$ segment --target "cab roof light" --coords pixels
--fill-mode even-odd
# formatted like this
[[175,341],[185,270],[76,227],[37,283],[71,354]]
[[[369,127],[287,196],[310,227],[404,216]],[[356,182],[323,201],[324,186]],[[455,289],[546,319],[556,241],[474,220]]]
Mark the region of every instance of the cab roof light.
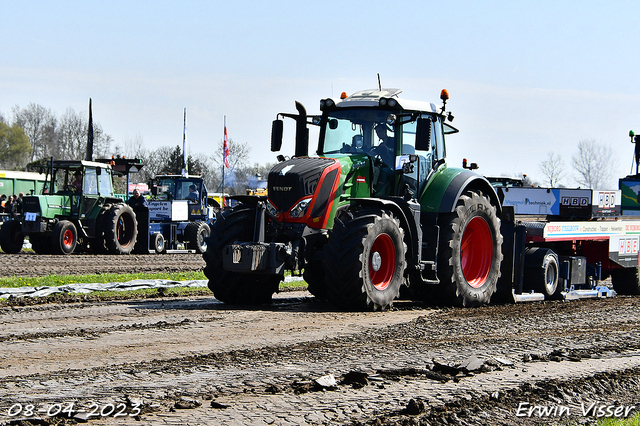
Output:
[[449,95],[447,89],[442,89],[440,96],[440,98],[443,102],[442,113],[444,113],[446,109],[446,103],[449,98]]
[[342,92],[340,98],[341,99],[346,99],[348,96],[346,92]]

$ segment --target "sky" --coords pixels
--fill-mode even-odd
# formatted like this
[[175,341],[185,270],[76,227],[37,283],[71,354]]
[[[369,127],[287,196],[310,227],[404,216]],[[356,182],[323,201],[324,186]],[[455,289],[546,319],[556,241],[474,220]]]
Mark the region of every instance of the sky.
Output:
[[[0,0],[3,20],[0,30],[0,113],[10,120],[13,106],[25,107],[30,103],[40,104],[60,116],[69,108],[86,112],[91,97],[93,117],[120,148],[137,139],[148,149],[183,144],[183,109],[187,108],[189,153],[194,156],[215,154],[224,133],[224,116],[230,140],[251,146],[251,163],[274,162],[277,154],[270,151],[271,122],[279,112],[295,112],[295,100],[304,104],[309,114],[319,113],[319,99],[378,87],[378,73],[383,87],[402,89],[402,98],[439,103],[440,90],[446,88],[451,96],[446,106],[456,117],[452,124],[461,131],[447,139],[447,160],[458,167],[464,158],[479,164],[478,172],[490,176],[526,174],[534,180],[545,181],[539,165],[551,152],[562,157],[565,167],[564,185],[576,186],[571,160],[581,140],[595,140],[613,151],[612,183],[631,172],[634,150],[627,133],[632,129],[640,134],[640,1],[425,1],[327,0],[322,2],[288,1],[96,1],[90,0],[64,1]],[[294,154],[294,125],[286,124],[282,155]]]

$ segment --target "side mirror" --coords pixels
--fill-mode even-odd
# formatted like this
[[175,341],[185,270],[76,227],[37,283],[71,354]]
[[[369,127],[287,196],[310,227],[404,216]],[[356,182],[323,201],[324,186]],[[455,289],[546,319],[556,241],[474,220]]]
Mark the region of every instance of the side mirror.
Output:
[[274,152],[281,150],[283,135],[283,120],[274,120],[272,124],[271,141],[271,151]]
[[430,150],[431,142],[431,120],[427,118],[419,118],[417,121],[415,148],[417,150],[421,150],[426,151]]

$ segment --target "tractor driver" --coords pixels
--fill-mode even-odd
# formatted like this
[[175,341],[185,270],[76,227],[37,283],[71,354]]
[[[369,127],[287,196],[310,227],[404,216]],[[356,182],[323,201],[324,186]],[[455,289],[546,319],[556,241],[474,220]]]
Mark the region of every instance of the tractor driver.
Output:
[[394,182],[394,172],[393,172],[395,156],[395,137],[388,135],[388,129],[385,123],[380,123],[375,126],[375,132],[377,137],[381,142],[372,150],[376,158],[374,161],[374,176],[373,185],[375,193],[379,195],[390,195]]
[[74,174],[74,180],[71,184],[70,186],[71,190],[77,193],[83,192],[82,191],[82,172],[78,169]]
[[190,203],[198,203],[199,195],[197,188],[195,184],[191,184],[188,189],[189,189],[189,193],[185,198],[187,201],[188,199]]

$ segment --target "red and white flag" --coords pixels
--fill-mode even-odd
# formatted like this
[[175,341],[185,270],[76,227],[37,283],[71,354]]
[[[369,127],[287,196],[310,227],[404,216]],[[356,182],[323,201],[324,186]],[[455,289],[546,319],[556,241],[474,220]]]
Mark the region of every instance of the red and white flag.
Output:
[[228,139],[226,123],[226,118],[225,116],[224,135],[224,149],[223,156],[224,164],[227,169],[229,168],[229,154],[230,154],[229,150]]

